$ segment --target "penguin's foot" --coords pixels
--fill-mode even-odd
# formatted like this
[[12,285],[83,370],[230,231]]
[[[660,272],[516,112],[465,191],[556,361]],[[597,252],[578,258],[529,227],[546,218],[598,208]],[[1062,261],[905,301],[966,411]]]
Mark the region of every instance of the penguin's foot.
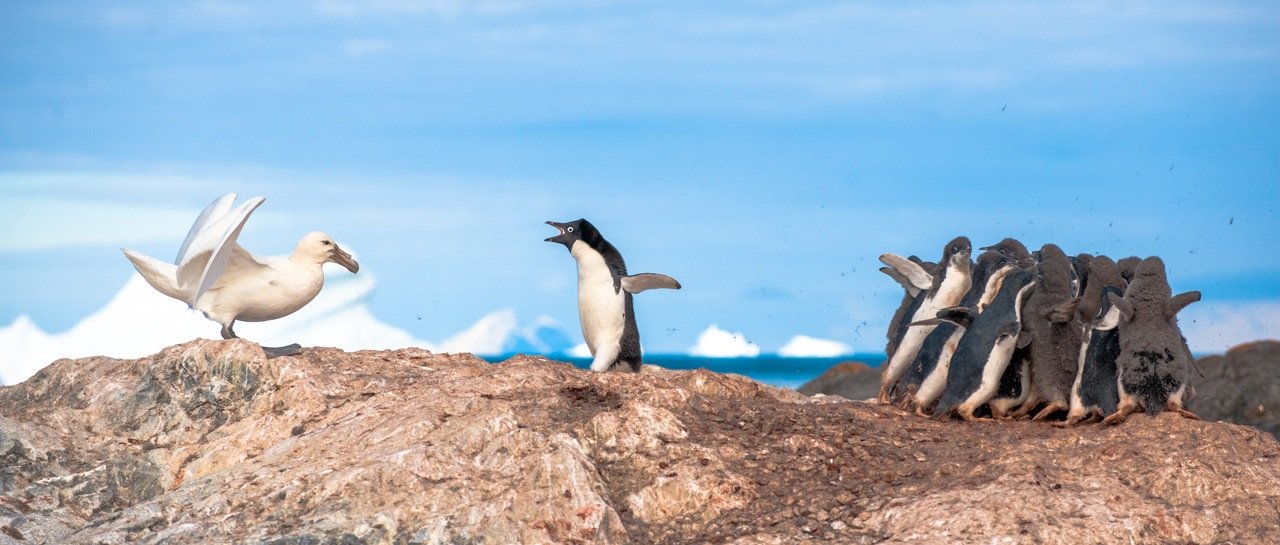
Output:
[[916,405],[914,409],[914,413],[923,418],[927,418],[931,416],[924,411],[924,405]]
[[1041,421],[1046,419],[1057,411],[1069,409],[1065,404],[1057,402],[1051,402],[1047,405],[1032,418],[1033,421]]
[[285,356],[294,356],[301,353],[301,345],[294,343],[286,346],[276,347],[262,347],[262,348],[268,359]]
[[1005,399],[994,400],[988,403],[988,406],[994,419],[1001,421],[1011,420],[1010,411],[1016,406],[1007,398]]
[[906,396],[901,399],[897,404],[897,407],[903,410],[911,410],[915,408],[912,397]]
[[1089,415],[1069,415],[1065,421],[1052,423],[1054,426],[1060,428],[1070,428],[1087,422],[1091,419]]
[[975,416],[976,408],[967,404],[962,404],[955,409],[955,414],[959,416],[962,420],[971,422],[976,421],[991,420],[988,418],[982,418]]
[[882,386],[876,398],[876,402],[881,405],[886,405],[890,404],[889,390],[887,386]]
[[1107,426],[1116,425],[1123,423],[1127,418],[1127,414],[1118,411],[1118,412],[1112,414],[1103,419],[1102,424]]
[[1136,411],[1140,408],[1136,403],[1131,404],[1125,403],[1123,398],[1122,401],[1116,412],[1103,419],[1102,424],[1107,425],[1115,425],[1123,423],[1127,418],[1128,415]]
[[1030,403],[1024,403],[1009,415],[1009,418],[1013,420],[1017,420],[1025,418],[1034,409],[1035,405]]
[[1175,412],[1184,417],[1189,419],[1200,420],[1200,417],[1199,417],[1190,411],[1185,409],[1181,402],[1181,396],[1180,395],[1171,398],[1167,404],[1168,411]]
[[1073,427],[1077,425],[1089,422],[1101,416],[1101,412],[1096,409],[1081,410],[1077,407],[1069,411],[1065,421],[1054,423],[1055,427],[1064,428]]

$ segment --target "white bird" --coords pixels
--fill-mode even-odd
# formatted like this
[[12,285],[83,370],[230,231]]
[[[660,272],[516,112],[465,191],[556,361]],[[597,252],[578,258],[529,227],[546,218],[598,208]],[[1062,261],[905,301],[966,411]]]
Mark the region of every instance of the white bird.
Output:
[[[359,264],[323,232],[311,232],[303,237],[289,256],[255,256],[236,243],[238,236],[251,213],[265,201],[265,197],[253,197],[232,210],[236,195],[229,193],[213,201],[196,219],[172,264],[126,249],[122,251],[146,281],[157,290],[202,312],[205,317],[222,325],[221,334],[224,339],[238,338],[233,329],[234,321],[260,322],[284,317],[298,310],[314,299],[323,286],[322,264],[333,261],[356,274]],[[301,347],[294,344],[284,347],[264,348],[269,357],[297,354]]]

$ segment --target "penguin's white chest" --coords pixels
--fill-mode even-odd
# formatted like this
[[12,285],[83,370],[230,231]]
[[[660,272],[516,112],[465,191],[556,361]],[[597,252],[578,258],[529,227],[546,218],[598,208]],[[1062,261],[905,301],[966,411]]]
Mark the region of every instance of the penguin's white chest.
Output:
[[600,346],[619,343],[625,326],[625,292],[619,289],[615,291],[612,273],[603,257],[584,243],[578,241],[573,244],[571,252],[578,264],[578,305],[580,322],[585,342],[594,355]]

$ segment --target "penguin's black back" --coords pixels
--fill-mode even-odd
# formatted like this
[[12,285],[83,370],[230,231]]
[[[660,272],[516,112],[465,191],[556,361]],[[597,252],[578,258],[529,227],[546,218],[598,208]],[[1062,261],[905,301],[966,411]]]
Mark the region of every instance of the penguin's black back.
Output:
[[633,308],[633,298],[631,293],[624,293],[625,299],[625,324],[623,334],[620,341],[620,351],[616,365],[627,365],[632,372],[639,372],[642,364],[642,356],[637,325]]
[[[1106,414],[1115,413],[1119,400],[1117,381],[1117,361],[1120,351],[1120,339],[1118,327],[1107,330],[1090,329],[1090,340],[1085,356],[1085,362],[1082,372],[1079,393],[1082,403],[1086,407],[1097,407]],[[1105,286],[1101,292],[1097,316],[1105,315],[1112,306],[1108,298],[1109,294],[1121,295],[1123,290],[1114,286]]]
[[1030,357],[1028,347],[1015,348],[1009,364],[1001,377],[997,391],[994,398],[1008,398],[1015,399],[1022,396],[1023,382],[1023,375],[1027,370],[1027,363]]

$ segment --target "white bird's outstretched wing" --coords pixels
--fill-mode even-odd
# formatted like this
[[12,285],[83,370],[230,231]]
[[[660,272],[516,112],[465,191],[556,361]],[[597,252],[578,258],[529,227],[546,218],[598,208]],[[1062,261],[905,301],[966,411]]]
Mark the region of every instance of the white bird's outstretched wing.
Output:
[[236,197],[236,193],[229,193],[216,199],[207,206],[195,220],[178,252],[174,262],[175,265],[180,265],[184,262],[193,241],[201,231],[207,229],[209,225],[224,217],[230,209]]
[[194,307],[201,297],[213,284],[226,268],[237,246],[236,240],[251,213],[265,201],[265,197],[254,197],[219,217],[201,218],[206,220],[206,224],[188,236],[190,240],[178,266],[178,281],[184,292],[193,294],[187,303]]

